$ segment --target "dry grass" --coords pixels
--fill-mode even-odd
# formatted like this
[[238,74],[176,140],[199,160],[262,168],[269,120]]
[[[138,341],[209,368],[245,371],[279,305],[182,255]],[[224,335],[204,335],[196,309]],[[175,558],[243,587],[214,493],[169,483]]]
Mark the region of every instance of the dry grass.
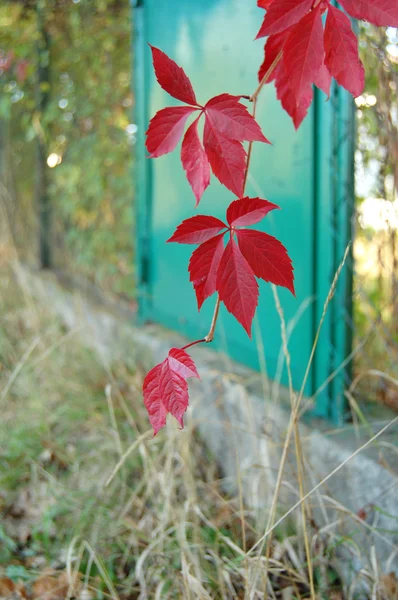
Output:
[[[159,599],[260,599],[297,600],[307,598],[338,600],[364,597],[340,580],[335,568],[335,555],[344,551],[351,561],[365,553],[348,537],[340,534],[341,519],[351,520],[354,528],[373,529],[360,517],[339,506],[340,518],[320,526],[308,519],[304,530],[302,517],[309,513],[292,510],[286,518],[275,496],[275,511],[265,528],[269,507],[261,514],[243,506],[238,477],[236,496],[226,492],[225,481],[216,461],[199,441],[193,420],[182,433],[171,423],[153,440],[143,408],[141,392],[142,373],[136,364],[106,364],[82,343],[80,332],[67,330],[30,296],[29,290],[19,286],[11,270],[3,262],[0,279],[0,390],[2,417],[0,428],[0,590],[11,582],[14,596],[45,600],[68,598]],[[391,600],[397,597],[396,580],[382,573],[370,550],[360,579],[371,585],[373,600]],[[318,500],[329,506],[333,499],[319,496]],[[282,483],[297,486],[294,480]]]
[[[152,440],[142,406],[141,387],[142,374],[131,364],[106,365],[81,343],[76,332],[68,332],[29,296],[29,290],[21,290],[11,271],[3,268],[1,276],[0,366],[2,402],[2,421],[0,426],[1,496],[2,522],[0,532],[3,543],[0,553],[3,576],[24,580],[28,590],[34,590],[31,584],[52,569],[68,572],[71,584],[77,573],[94,598],[242,598],[258,559],[244,557],[260,535],[254,514],[242,508],[239,498],[225,494],[222,476],[216,462],[199,441],[192,424],[182,434],[171,422],[164,435]],[[308,587],[301,545],[293,528],[291,534],[275,542],[270,573],[275,589],[290,588],[306,598]],[[120,458],[132,446],[132,450],[115,474],[114,469]],[[278,591],[275,597],[289,597]],[[257,592],[263,594],[260,581]]]

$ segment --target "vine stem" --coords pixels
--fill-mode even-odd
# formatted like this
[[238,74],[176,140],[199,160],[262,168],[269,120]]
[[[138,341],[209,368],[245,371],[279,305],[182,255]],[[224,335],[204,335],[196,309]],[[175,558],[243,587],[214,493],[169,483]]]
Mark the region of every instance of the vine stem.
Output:
[[[257,104],[258,97],[262,89],[269,79],[269,78],[278,64],[282,57],[282,51],[280,51],[278,55],[268,69],[255,91],[251,96],[241,96],[253,103],[252,115],[255,119]],[[218,295],[209,332],[203,340],[207,343],[211,343],[214,339],[215,330],[221,302]],[[246,166],[244,177],[243,194],[245,192],[252,155],[253,142],[249,143]]]
[[193,346],[201,343],[205,343],[206,342],[206,338],[203,338],[190,343],[181,348],[181,350],[185,350]]
[[281,50],[278,54],[277,56],[264,75],[258,86],[255,91],[250,97],[250,102],[255,102],[257,99],[263,87],[268,81],[269,78],[278,64],[282,57],[282,55],[283,51]]
[[205,343],[210,343],[213,341],[214,337],[215,329],[219,313],[219,311],[221,303],[219,296],[218,295],[217,299],[210,328],[209,332],[205,338],[204,339]]

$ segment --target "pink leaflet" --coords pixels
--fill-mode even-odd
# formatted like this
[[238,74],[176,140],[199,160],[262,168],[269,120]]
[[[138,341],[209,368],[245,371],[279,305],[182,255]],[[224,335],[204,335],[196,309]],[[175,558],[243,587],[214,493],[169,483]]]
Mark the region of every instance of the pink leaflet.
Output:
[[379,26],[398,27],[398,4],[397,0],[341,0],[341,4],[348,13],[353,17],[360,20],[364,20]]
[[283,59],[284,71],[292,92],[296,101],[297,106],[301,105],[308,92],[308,88],[312,85],[323,63],[324,50],[323,43],[323,27],[320,8],[318,6],[300,21],[293,29],[289,36],[284,48]]
[[153,64],[157,80],[162,88],[173,97],[188,104],[197,105],[195,94],[191,83],[188,77],[185,73],[183,69],[179,66],[163,52],[154,46],[150,46],[152,52]]
[[313,91],[311,86],[309,86],[299,104],[297,104],[296,99],[290,87],[288,79],[287,79],[283,69],[283,65],[280,65],[275,82],[275,86],[277,91],[277,97],[281,102],[282,106],[291,117],[295,127],[297,130],[306,116],[313,99]]
[[186,244],[200,244],[215,236],[227,227],[222,221],[213,216],[201,215],[195,215],[195,216],[185,220],[179,224],[174,234],[166,242],[174,242]]
[[243,256],[235,241],[231,237],[225,249],[219,266],[217,280],[217,289],[220,299],[225,305],[228,311],[233,314],[238,321],[244,328],[251,338],[251,327],[258,301],[258,284],[250,267],[246,260]]
[[161,428],[166,424],[166,419],[167,411],[163,403],[161,393],[159,386],[161,372],[163,367],[163,362],[149,371],[144,380],[143,387],[144,399],[144,403],[148,413],[149,419],[154,431],[155,436]]
[[314,84],[325,93],[328,98],[330,97],[330,93],[332,78],[327,66],[324,63],[315,77]]
[[235,227],[248,226],[256,223],[263,219],[269,212],[275,209],[279,209],[278,206],[266,200],[258,198],[254,198],[244,197],[246,198],[239,199],[231,203],[227,210],[226,214],[229,225]]
[[210,120],[213,128],[217,130],[226,138],[238,141],[257,141],[269,143],[262,133],[260,127],[244,105],[239,102],[239,96],[232,96],[229,94],[222,94],[211,99],[205,106],[205,112],[206,118]]
[[181,160],[189,183],[194,193],[196,200],[196,206],[198,205],[203,193],[209,184],[211,175],[209,162],[198,135],[198,123],[199,117],[188,128],[184,137],[181,149]]
[[252,230],[242,229],[235,232],[237,236],[240,250],[256,276],[267,281],[279,286],[286,287],[295,295],[294,286],[294,279],[292,263],[284,246],[275,238],[263,232]]
[[196,109],[191,107],[180,106],[165,108],[157,112],[150,122],[146,135],[146,147],[152,158],[155,158],[171,152],[175,149],[181,137],[184,130],[185,124],[188,118]]
[[267,79],[267,83],[275,79],[276,75],[276,67],[273,68],[272,72],[269,72],[271,68],[275,63],[276,60],[283,49],[291,30],[289,29],[281,33],[269,36],[264,47],[264,60],[257,75],[260,83],[268,72],[269,74]]
[[246,161],[246,153],[241,143],[237,141],[227,139],[216,129],[208,119],[206,119],[204,129],[204,147],[214,175],[218,178],[221,183],[238,196],[242,196]]
[[257,0],[257,5],[259,8],[268,9],[271,4],[274,0]]
[[179,348],[171,348],[169,352],[168,360],[171,368],[176,372],[177,372],[185,379],[192,377],[200,379],[200,378],[193,360],[189,354],[186,351]]
[[189,401],[188,388],[187,381],[177,372],[173,370],[168,359],[163,362],[159,382],[159,387],[161,394],[164,407],[169,412],[175,417],[183,429],[183,416],[187,409]]
[[190,260],[189,265],[190,280],[193,284],[196,295],[199,310],[206,299],[216,292],[216,283],[219,264],[224,251],[224,245],[223,240],[224,234],[221,234],[201,244],[193,253]]
[[279,33],[296,24],[308,13],[312,6],[314,0],[275,0],[273,2],[267,11],[256,39],[267,36]]
[[358,52],[358,41],[352,29],[349,18],[341,11],[330,5],[327,18],[324,38],[325,44],[325,62],[330,72],[337,82],[345,88],[355,97],[359,96],[362,92],[364,88],[365,78],[364,68],[360,60]]

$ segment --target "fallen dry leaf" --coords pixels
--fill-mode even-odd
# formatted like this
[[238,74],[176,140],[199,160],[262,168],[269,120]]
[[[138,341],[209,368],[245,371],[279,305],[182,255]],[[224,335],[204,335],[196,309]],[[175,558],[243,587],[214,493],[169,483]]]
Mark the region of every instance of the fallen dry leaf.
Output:
[[386,600],[398,600],[398,580],[394,572],[387,574],[383,575],[382,580],[382,591]]
[[[50,570],[52,571],[45,571],[32,585],[32,600],[65,600],[69,590],[69,583],[67,573],[64,571],[60,572]],[[76,595],[76,590],[74,590],[74,595]]]
[[25,589],[23,583],[15,583],[10,579],[5,577],[0,579],[0,600],[14,600],[27,599],[28,597]]

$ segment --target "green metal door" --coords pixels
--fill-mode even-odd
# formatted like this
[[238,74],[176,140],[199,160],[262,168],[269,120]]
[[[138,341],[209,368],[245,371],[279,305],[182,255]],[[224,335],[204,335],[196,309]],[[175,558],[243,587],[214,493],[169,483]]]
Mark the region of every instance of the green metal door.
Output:
[[[187,265],[192,248],[174,244],[165,244],[179,222],[195,213],[193,195],[184,175],[178,152],[152,161],[145,157],[144,134],[150,118],[158,110],[175,102],[156,83],[151,64],[148,42],[159,47],[185,69],[191,80],[200,102],[223,92],[248,95],[256,88],[256,70],[261,61],[263,49],[261,42],[253,42],[263,14],[252,0],[166,0],[142,0],[133,8],[135,72],[136,116],[139,132],[137,143],[137,262],[141,319],[154,321],[184,334],[191,340],[205,337],[211,321],[215,298],[209,299],[198,314],[193,289],[188,280]],[[351,176],[351,104],[337,88],[329,101],[321,92],[317,92],[313,107],[297,133],[276,99],[274,86],[265,86],[259,101],[258,120],[273,146],[255,145],[246,193],[250,196],[260,196],[278,204],[283,210],[271,213],[264,222],[265,231],[279,238],[287,248],[295,266],[297,299],[293,298],[287,290],[278,289],[288,328],[293,382],[296,389],[300,389],[307,366],[324,301],[346,245]],[[231,357],[256,369],[265,368],[269,377],[288,381],[283,359],[280,321],[270,286],[261,281],[259,305],[251,342],[242,328],[222,306],[214,347],[223,350]],[[307,394],[314,394],[344,359],[347,346],[346,331],[342,317],[345,312],[350,281],[343,275],[323,327],[320,341],[306,389]],[[317,394],[314,412],[320,416],[341,418],[343,370]],[[235,197],[212,177],[212,185],[205,193],[197,213],[223,217],[227,206]]]

